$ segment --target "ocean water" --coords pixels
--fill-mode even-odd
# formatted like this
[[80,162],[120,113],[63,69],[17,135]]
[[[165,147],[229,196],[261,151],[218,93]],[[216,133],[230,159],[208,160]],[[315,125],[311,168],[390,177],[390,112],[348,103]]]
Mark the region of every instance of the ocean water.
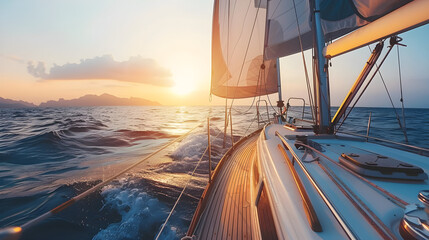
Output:
[[[201,123],[202,125],[181,141],[174,144],[104,187],[60,213],[23,233],[22,239],[153,239],[156,235],[201,156],[207,146],[207,117],[210,116],[210,132],[212,143],[212,160],[215,165],[231,144],[231,133],[229,128],[226,137],[223,133],[224,117],[224,107],[83,107],[79,108],[38,108],[0,109],[0,227],[21,225],[53,208],[138,161],[167,143],[180,136]],[[179,239],[185,234],[208,178],[208,157],[204,156],[194,176],[161,236],[162,239]],[[370,135],[404,143],[404,136],[397,123],[393,110],[385,108],[355,108],[343,126],[342,130],[366,135],[368,116],[372,113]],[[408,140],[413,145],[429,148],[429,109],[405,109]],[[233,134],[235,141],[258,128],[254,109],[243,106],[233,108]],[[292,107],[289,115],[299,115],[300,108]],[[227,146],[223,147],[224,136]]]

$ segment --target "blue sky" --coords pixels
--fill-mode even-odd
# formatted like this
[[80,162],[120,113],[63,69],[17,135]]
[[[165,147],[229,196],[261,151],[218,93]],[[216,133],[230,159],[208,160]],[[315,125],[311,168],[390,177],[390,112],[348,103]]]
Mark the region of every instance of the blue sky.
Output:
[[[97,94],[108,93],[123,97],[142,97],[168,105],[198,104],[209,104],[210,69],[212,1],[191,0],[133,1],[103,1],[99,0],[89,1],[76,0],[72,1],[25,0],[21,1],[0,1],[0,96],[13,99],[18,99],[37,103],[62,97],[67,99],[79,97],[86,94]],[[405,107],[428,107],[429,99],[429,43],[429,26],[424,26],[401,35],[407,47],[400,47],[401,64]],[[331,101],[334,106],[340,104],[369,56],[369,50],[365,47],[354,52],[332,59],[333,66],[330,70]],[[300,54],[281,59],[283,94],[285,99],[291,96],[306,97],[305,81]],[[399,80],[397,66],[396,48],[381,69],[396,105],[399,106]],[[380,80],[377,76],[360,102],[360,106],[390,106],[389,101]],[[130,69],[131,73],[140,74],[137,69],[149,67],[155,69],[152,78],[146,76],[147,82],[137,82],[129,78],[115,79],[107,79],[106,72],[101,70],[104,65],[116,71]],[[84,63],[87,67],[96,66],[91,79],[67,79],[67,72],[72,71],[74,65]],[[214,97],[212,104],[223,104],[224,100]],[[49,70],[56,70],[55,78],[48,76]],[[242,100],[236,104],[248,104],[252,100]],[[272,94],[271,99],[275,100],[276,96]],[[309,53],[305,53],[309,62]]]

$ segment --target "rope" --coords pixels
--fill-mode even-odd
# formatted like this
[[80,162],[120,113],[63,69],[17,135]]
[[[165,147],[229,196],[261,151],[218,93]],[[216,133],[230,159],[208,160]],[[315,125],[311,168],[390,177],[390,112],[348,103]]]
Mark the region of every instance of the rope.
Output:
[[76,196],[47,212],[34,219],[29,221],[21,226],[23,230],[27,229],[49,217],[58,213],[67,208],[76,202],[84,198],[93,192],[97,190],[106,185],[121,175],[127,172],[131,169],[144,162],[163,150],[174,143],[179,141],[183,139],[190,134],[194,130],[202,125],[202,122],[181,136],[167,143],[163,146],[154,152],[150,154],[143,159],[133,164],[122,171],[106,180],[101,182],[82,193]]

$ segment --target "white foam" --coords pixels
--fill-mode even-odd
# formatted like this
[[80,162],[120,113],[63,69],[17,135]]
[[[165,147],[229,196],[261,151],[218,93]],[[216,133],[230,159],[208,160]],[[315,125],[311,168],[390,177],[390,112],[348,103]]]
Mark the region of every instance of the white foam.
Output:
[[[125,239],[141,239],[150,234],[155,234],[167,216],[168,207],[155,198],[142,191],[141,189],[133,188],[127,188],[128,184],[124,178],[119,181],[120,186],[109,185],[103,188],[101,194],[104,197],[105,203],[103,207],[100,211],[107,207],[115,210],[120,214],[122,218],[120,222],[110,224],[99,232],[93,238],[94,240]],[[163,235],[163,239],[173,239],[178,238],[177,233],[177,228],[173,226],[167,226]]]
[[[169,155],[173,158],[173,162],[163,166],[157,170],[157,172],[184,173],[192,171],[201,157],[204,152],[206,148],[208,143],[207,138],[207,133],[202,130],[190,135],[179,143],[178,147]],[[218,128],[214,129],[211,129],[210,133],[211,137],[211,145],[213,150],[221,148],[223,139],[223,135]],[[207,165],[207,157],[202,160],[201,167]],[[212,160],[216,162],[220,156],[218,153],[217,156],[212,155]]]

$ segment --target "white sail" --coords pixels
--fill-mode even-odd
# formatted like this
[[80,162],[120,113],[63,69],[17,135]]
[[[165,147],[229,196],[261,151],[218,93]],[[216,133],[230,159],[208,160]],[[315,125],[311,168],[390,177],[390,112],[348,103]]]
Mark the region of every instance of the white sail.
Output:
[[[311,1],[305,0],[268,0],[266,40],[265,47],[265,59],[272,59],[293,54],[301,51],[299,37],[301,37],[303,50],[307,50],[313,46],[313,40],[311,14],[312,10]],[[320,10],[325,41],[331,41],[373,21],[408,3],[408,0],[325,0],[321,2]]]
[[244,98],[258,96],[277,92],[277,78],[275,66],[275,61],[265,61],[263,58],[265,30],[266,10],[266,1],[262,0],[216,0],[214,7],[212,42],[212,70],[211,93],[218,96],[226,98]]

